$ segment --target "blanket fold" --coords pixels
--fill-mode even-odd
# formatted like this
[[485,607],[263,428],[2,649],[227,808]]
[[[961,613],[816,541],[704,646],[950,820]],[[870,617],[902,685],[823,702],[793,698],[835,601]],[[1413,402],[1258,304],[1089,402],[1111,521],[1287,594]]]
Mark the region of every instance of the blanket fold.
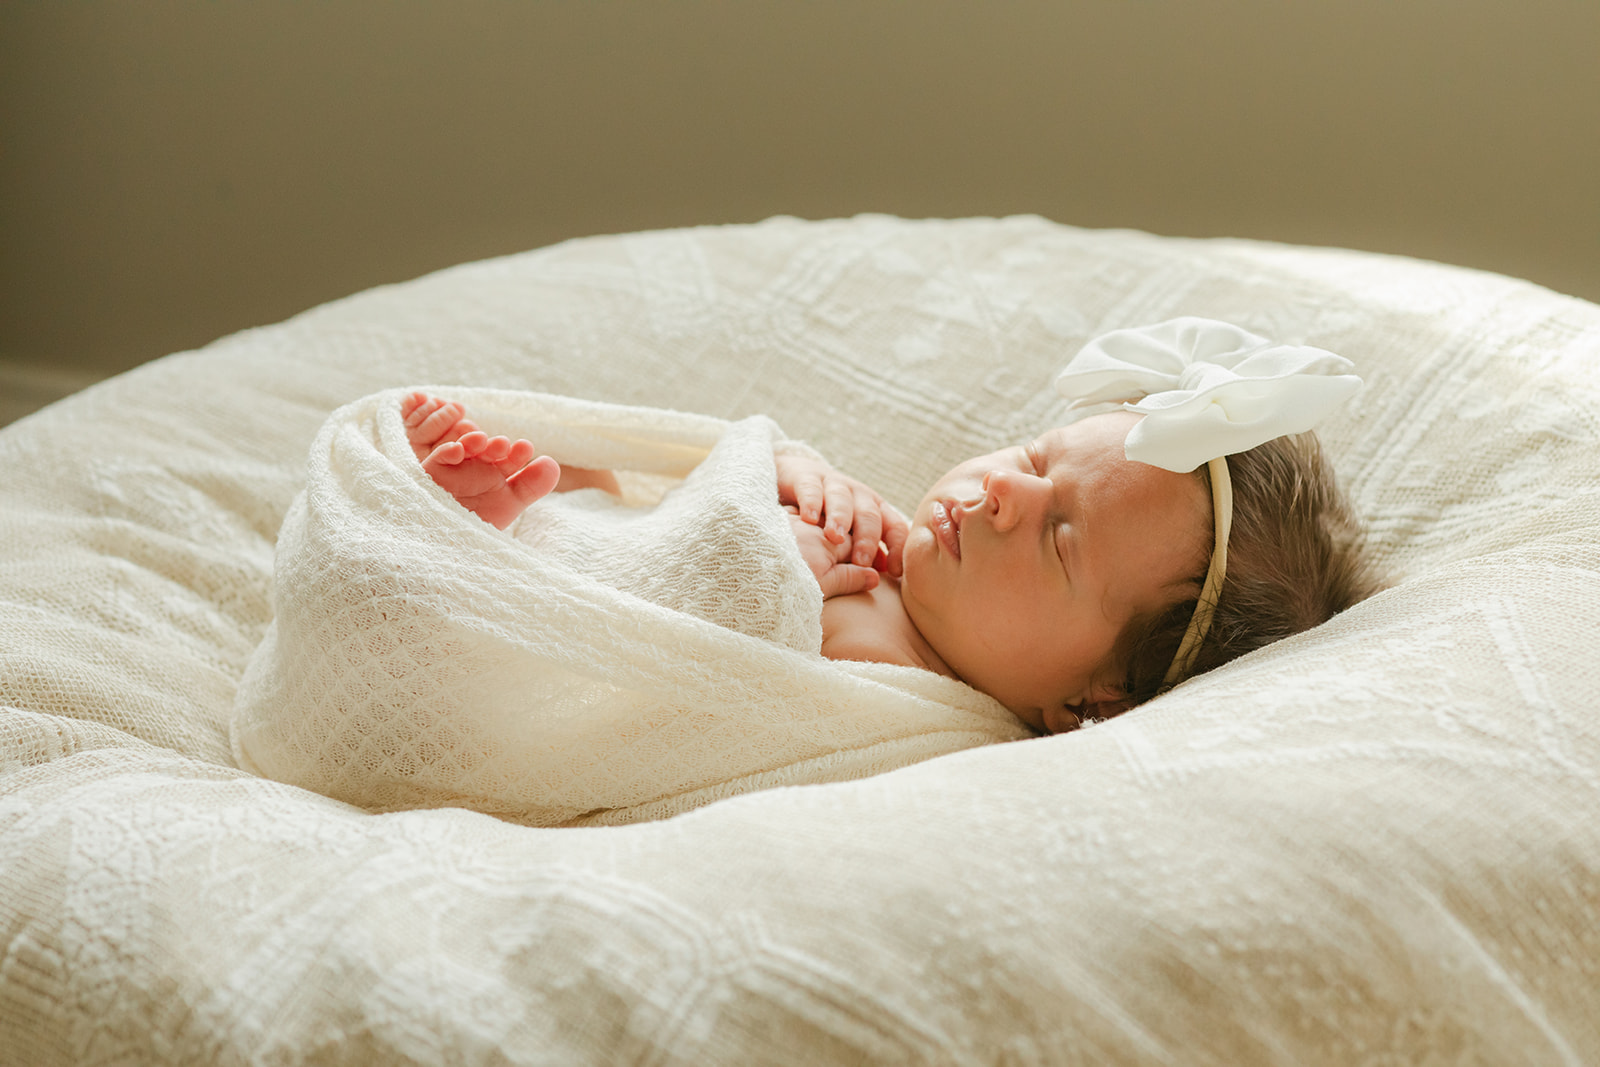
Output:
[[272,624],[240,682],[232,730],[235,759],[246,769],[375,810],[459,805],[539,826],[658,818],[749,789],[861,777],[973,745],[1027,736],[1024,728],[993,700],[949,679],[908,668],[828,661],[820,657],[821,594],[799,554],[775,490],[774,449],[789,447],[775,423],[759,417],[736,421],[533,394],[439,386],[429,391],[463,402],[488,432],[527,437],[562,463],[679,479],[660,499],[621,501],[594,490],[547,496],[505,533],[476,518],[431,481],[413,455],[398,411],[406,389],[376,394],[335,411],[314,442],[303,491],[278,535]]

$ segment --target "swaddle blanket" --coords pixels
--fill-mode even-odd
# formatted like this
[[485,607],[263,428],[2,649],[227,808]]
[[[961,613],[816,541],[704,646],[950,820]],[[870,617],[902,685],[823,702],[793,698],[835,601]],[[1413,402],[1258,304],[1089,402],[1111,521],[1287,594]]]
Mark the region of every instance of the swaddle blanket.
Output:
[[[595,237],[380,289],[129,372],[0,432],[0,1062],[59,1067],[159,1064],[905,1064],[1552,1065],[1600,1064],[1600,308],[1506,278],[1370,254],[1072,229],[1036,218],[914,222],[868,218]],[[1026,743],[983,746],[855,782],[749,792],[669,820],[625,828],[533,829],[457,808],[378,815],[236,769],[227,745],[238,680],[269,627],[276,535],[305,480],[307,450],[332,410],[391,384],[460,380],[776,420],[904,507],[953,462],[1032,436],[1064,415],[1064,401],[1041,385],[1090,337],[1181,315],[1202,315],[1351,356],[1369,387],[1318,430],[1399,585],[1309,633],[1274,644],[1098,727]],[[758,641],[796,693],[854,686],[872,715],[903,706],[903,675],[868,676]],[[446,504],[424,483],[373,531],[384,534]],[[784,729],[841,728],[798,699],[782,707]],[[479,522],[461,535],[505,553],[515,542]],[[684,444],[683,471],[720,440],[720,428]],[[462,393],[489,430],[523,432]],[[480,563],[468,575],[503,585],[508,572]],[[747,786],[732,766],[710,788]],[[390,560],[374,581],[410,581]],[[716,703],[691,747],[709,745]]]
[[[465,403],[475,421],[492,432],[526,437],[564,464],[639,472],[627,500],[592,490],[548,496],[503,533],[460,506],[424,472],[404,434],[398,390],[373,395],[336,411],[314,442],[306,487],[286,518],[277,543],[273,623],[251,661],[237,695],[232,742],[241,767],[372,809],[463,806],[538,825],[628,821],[663,816],[747,789],[861,777],[978,744],[1024,737],[1027,731],[997,702],[954,681],[908,667],[827,661],[820,656],[822,598],[776,498],[774,449],[795,448],[766,417],[731,422],[676,412],[594,403],[542,394],[441,387],[431,391]],[[682,479],[662,495],[660,479]]]

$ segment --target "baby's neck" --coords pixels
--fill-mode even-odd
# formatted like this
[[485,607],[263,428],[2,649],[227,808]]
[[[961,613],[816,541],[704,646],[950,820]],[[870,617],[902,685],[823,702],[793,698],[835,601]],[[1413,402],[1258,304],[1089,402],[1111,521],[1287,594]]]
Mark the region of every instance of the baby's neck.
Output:
[[847,596],[835,597],[825,601],[822,615],[824,656],[835,659],[891,663],[924,669],[953,678],[960,678],[948,666],[916,627],[903,606],[898,581],[884,577],[875,589]]

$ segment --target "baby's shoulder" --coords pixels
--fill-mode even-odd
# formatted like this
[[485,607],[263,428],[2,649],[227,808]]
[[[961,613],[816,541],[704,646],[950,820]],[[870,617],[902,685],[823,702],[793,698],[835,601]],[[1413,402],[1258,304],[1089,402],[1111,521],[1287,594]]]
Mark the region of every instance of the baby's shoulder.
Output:
[[915,653],[914,628],[902,605],[897,583],[885,578],[875,589],[849,595],[832,597],[824,602],[822,616],[822,655],[830,659],[889,663],[917,667],[926,666]]

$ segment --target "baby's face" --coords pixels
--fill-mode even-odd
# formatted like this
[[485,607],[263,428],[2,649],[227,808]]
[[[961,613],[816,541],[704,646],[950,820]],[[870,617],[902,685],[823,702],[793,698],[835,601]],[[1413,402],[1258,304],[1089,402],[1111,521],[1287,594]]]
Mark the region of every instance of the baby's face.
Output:
[[904,551],[903,605],[923,637],[959,678],[999,700],[1035,729],[1056,732],[1076,724],[1068,706],[1118,699],[1125,669],[1112,655],[1119,634],[1135,616],[1175,603],[1209,557],[1211,503],[1201,479],[1126,460],[1123,441],[1138,416],[1118,411],[1050,431],[1029,443],[963,462],[939,479],[918,507]]

